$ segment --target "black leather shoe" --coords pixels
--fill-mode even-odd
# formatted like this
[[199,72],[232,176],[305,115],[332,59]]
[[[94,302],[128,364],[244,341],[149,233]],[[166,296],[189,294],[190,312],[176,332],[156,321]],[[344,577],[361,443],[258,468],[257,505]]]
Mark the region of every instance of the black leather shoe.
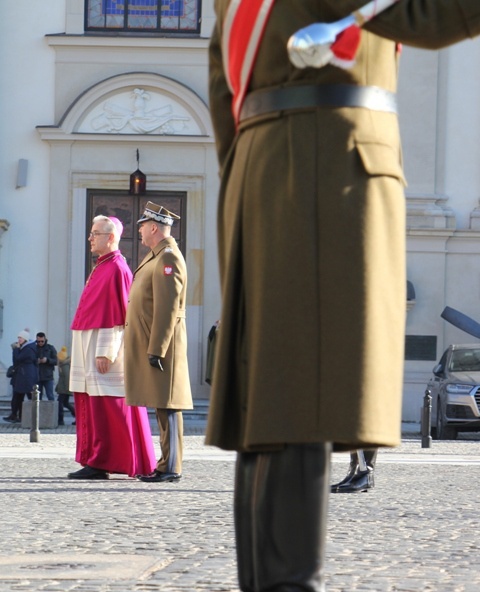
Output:
[[339,488],[345,486],[351,481],[352,477],[353,476],[348,476],[338,483],[334,484],[330,486],[331,493],[335,493],[338,492]]
[[364,492],[370,489],[374,488],[374,477],[373,470],[369,470],[362,472],[358,472],[351,480],[344,484],[339,486],[333,493],[355,493]]
[[3,417],[3,420],[9,422],[14,422],[15,420],[15,418],[11,416],[6,416],[8,417]]
[[93,468],[87,465],[80,470],[68,474],[68,478],[73,479],[93,479],[91,480],[98,479],[96,480],[103,479],[109,479],[109,475],[107,471],[102,470]]
[[144,482],[177,482],[181,479],[182,475],[175,473],[166,473],[155,470],[149,475],[145,476],[138,476],[138,479]]
[[333,485],[331,485],[331,492],[333,493],[337,492],[340,487],[343,487],[347,485],[351,480],[355,478],[356,475],[358,470],[358,466],[354,464],[351,463],[349,471],[345,478],[339,482]]

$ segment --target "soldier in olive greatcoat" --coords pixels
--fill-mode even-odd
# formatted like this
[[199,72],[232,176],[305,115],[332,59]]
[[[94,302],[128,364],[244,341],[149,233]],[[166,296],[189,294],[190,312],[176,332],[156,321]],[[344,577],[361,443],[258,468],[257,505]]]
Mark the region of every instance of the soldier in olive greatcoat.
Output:
[[284,0],[280,2],[233,0],[215,0],[217,20],[210,43],[210,105],[221,171],[218,217],[219,254],[223,303],[206,443],[238,451],[235,493],[235,519],[240,587],[247,592],[323,591],[322,559],[325,539],[330,451],[396,446],[400,440],[406,298],[404,176],[395,101],[400,43],[434,49],[480,34],[479,0],[401,0],[363,26],[354,63],[346,69],[333,65],[299,68],[290,61],[287,46],[290,38],[314,23],[338,21],[361,7],[366,0]]
[[186,320],[187,271],[184,258],[175,240],[171,235],[171,228],[179,216],[152,202],[148,202],[144,212],[138,223],[143,244],[151,249],[135,271],[128,302],[125,326],[125,368],[126,400],[129,405],[155,407],[160,433],[161,456],[152,475],[138,477],[143,481],[150,482],[177,482],[182,475],[183,439],[183,419],[182,410],[193,408],[188,366]]

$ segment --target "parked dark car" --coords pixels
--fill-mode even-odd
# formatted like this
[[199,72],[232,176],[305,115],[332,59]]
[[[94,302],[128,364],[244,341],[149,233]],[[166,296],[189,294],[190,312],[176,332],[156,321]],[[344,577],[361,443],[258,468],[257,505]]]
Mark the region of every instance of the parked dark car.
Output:
[[433,369],[433,376],[428,383],[427,387],[430,391],[432,396],[432,436],[438,439],[456,439],[458,432],[480,431],[480,344],[467,344],[463,345],[450,345],[443,354],[439,362]]

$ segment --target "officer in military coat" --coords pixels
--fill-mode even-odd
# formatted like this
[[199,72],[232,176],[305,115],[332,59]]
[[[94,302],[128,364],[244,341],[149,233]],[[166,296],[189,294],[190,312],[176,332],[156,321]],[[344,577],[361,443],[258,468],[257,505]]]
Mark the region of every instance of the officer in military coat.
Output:
[[364,25],[354,62],[349,69],[333,66],[297,68],[289,59],[287,44],[291,36],[314,23],[338,21],[361,7],[365,0],[249,0],[215,0],[217,20],[210,44],[210,105],[222,175],[218,209],[218,239],[223,303],[206,443],[238,451],[235,493],[235,518],[240,588],[249,592],[323,591],[323,559],[330,451],[396,446],[400,439],[406,297],[404,176],[395,99],[400,43],[434,49],[480,34],[480,6],[478,0],[401,0]]
[[125,326],[125,380],[127,405],[154,407],[160,432],[160,442],[162,454],[153,473],[138,478],[147,482],[178,482],[182,475],[183,437],[183,419],[182,410],[193,408],[188,367],[186,321],[187,270],[184,258],[175,240],[171,235],[171,227],[180,217],[153,202],[148,202],[142,216],[137,222],[143,245],[150,247],[150,251],[135,271],[129,296]]

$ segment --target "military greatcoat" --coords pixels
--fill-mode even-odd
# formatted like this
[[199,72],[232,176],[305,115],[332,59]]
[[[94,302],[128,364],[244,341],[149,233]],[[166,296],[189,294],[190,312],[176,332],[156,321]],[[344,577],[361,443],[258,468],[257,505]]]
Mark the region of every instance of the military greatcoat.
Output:
[[[162,409],[189,409],[193,407],[187,359],[186,306],[187,282],[187,272],[184,258],[174,238],[168,237],[161,241],[144,259],[135,271],[128,302],[124,335],[126,400],[129,405],[144,406]],[[163,372],[151,366],[148,360],[148,354],[163,358]]]
[[[210,103],[222,176],[218,215],[220,263],[223,305],[206,442],[228,449],[260,450],[285,444],[332,441],[337,449],[346,449],[398,445],[400,437],[406,301],[404,181],[397,115],[360,108],[314,108],[270,113],[241,124],[236,134],[222,61],[222,27],[229,0],[215,0],[217,19],[210,45]],[[367,24],[363,31],[355,63],[349,70],[333,66],[297,69],[288,61],[287,42],[292,33],[315,22],[339,20],[364,4],[366,0],[285,0],[275,2],[261,42],[250,84],[250,91],[305,84],[344,84],[377,86],[392,92],[396,90],[399,43],[434,49],[480,33],[480,3],[476,0],[402,0]]]

